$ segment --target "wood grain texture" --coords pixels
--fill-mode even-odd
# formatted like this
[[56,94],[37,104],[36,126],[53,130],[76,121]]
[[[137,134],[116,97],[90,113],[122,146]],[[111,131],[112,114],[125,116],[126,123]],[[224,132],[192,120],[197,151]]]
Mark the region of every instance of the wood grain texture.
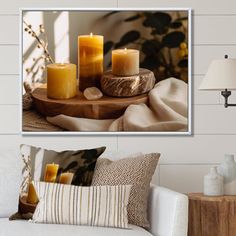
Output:
[[191,236],[236,236],[236,196],[232,196],[212,197],[204,196],[200,193],[188,193],[189,199],[189,224],[188,235]]
[[59,100],[51,99],[47,98],[46,92],[46,88],[39,88],[34,91],[32,95],[34,100],[34,105],[38,112],[44,116],[55,116],[61,114],[76,117],[88,118],[93,119],[111,119],[120,117],[124,112],[129,105],[133,104],[148,103],[148,98],[147,94],[142,95],[128,98],[114,98],[105,96],[98,100],[94,101],[87,100],[79,90],[77,96],[71,99],[65,100]]

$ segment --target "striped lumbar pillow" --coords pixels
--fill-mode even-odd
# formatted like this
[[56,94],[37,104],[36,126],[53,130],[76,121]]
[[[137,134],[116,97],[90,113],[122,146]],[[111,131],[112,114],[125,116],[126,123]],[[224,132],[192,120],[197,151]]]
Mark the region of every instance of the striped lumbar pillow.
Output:
[[109,227],[128,228],[127,208],[131,185],[107,186],[101,186],[81,187],[70,185],[57,184],[41,182],[33,182],[37,194],[39,199],[39,202],[33,216],[33,222],[40,223],[65,224],[76,225],[102,226]]

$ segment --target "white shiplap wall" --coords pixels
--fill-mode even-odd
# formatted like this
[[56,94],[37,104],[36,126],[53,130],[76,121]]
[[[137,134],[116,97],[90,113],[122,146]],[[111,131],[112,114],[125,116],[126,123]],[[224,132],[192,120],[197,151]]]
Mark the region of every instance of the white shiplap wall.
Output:
[[[117,150],[130,153],[135,152],[161,152],[162,156],[159,168],[155,175],[154,182],[182,192],[197,191],[202,191],[202,176],[208,171],[209,167],[222,161],[224,153],[236,153],[236,108],[223,109],[221,96],[216,92],[201,92],[197,90],[211,60],[215,58],[222,58],[226,52],[231,57],[236,57],[236,4],[235,0],[222,1],[218,0],[180,0],[176,1],[156,0],[145,1],[141,0],[132,1],[122,0],[92,0],[88,1],[80,0],[42,0],[36,3],[29,0],[10,0],[1,5],[0,12],[0,132],[0,148],[15,148],[21,143],[25,143],[43,146],[49,148],[66,148],[89,147],[105,145],[111,150]],[[193,36],[193,113],[194,135],[189,137],[152,137],[146,136],[134,137],[130,136],[108,137],[90,136],[54,137],[21,137],[20,133],[19,94],[19,42],[19,30],[18,26],[19,14],[18,7],[123,7],[191,7],[193,11],[193,20],[192,24]],[[232,100],[236,101],[236,96],[232,95]]]

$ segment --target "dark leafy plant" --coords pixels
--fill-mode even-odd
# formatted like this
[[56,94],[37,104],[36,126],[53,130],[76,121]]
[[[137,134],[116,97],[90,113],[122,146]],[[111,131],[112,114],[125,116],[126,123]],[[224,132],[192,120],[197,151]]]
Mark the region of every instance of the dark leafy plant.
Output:
[[[189,19],[186,16],[182,17],[179,13],[171,14],[167,12],[135,12],[134,14],[124,19],[123,22],[129,22],[136,21],[140,22],[140,28],[143,27],[150,29],[150,34],[142,35],[142,32],[137,30],[130,30],[120,37],[119,42],[107,41],[104,46],[104,53],[107,54],[113,49],[122,48],[132,45],[139,49],[142,54],[140,66],[149,69],[153,71],[156,77],[157,81],[159,81],[171,76],[187,81],[186,72],[188,64],[187,32],[187,30],[183,22]],[[111,17],[115,14],[119,14],[121,12],[113,12],[106,15],[105,18]]]

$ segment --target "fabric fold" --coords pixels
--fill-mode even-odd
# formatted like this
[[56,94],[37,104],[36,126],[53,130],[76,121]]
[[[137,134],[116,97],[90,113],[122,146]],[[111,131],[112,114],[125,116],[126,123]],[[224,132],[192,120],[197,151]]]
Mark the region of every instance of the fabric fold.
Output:
[[47,117],[47,121],[66,130],[73,131],[97,132],[108,131],[112,132],[121,131],[132,131],[136,132],[140,131],[142,132],[146,131],[153,132],[157,131],[160,132],[187,131],[188,127],[188,85],[184,82],[175,78],[169,78],[159,82],[155,86],[148,94],[149,100],[149,107],[145,104],[131,105],[127,108],[123,115],[117,119],[113,119],[101,120],[81,118],[71,117],[64,115],[60,115],[53,117]]

